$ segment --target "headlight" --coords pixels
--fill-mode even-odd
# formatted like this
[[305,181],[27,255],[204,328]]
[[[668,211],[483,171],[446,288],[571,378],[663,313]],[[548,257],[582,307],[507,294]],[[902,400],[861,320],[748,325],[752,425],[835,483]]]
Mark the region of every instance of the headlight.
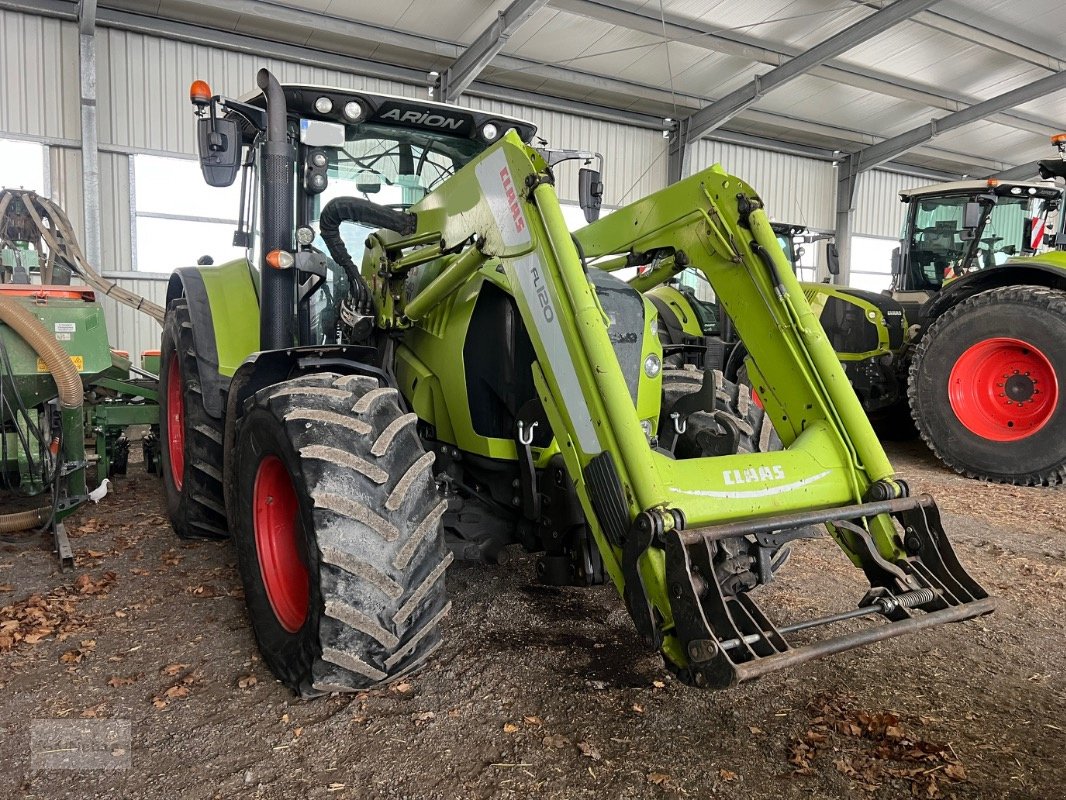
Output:
[[314,241],[315,235],[315,231],[310,226],[300,226],[296,232],[296,239],[298,244],[302,246],[308,246]]
[[650,378],[654,378],[658,376],[661,370],[661,361],[657,355],[653,353],[647,356],[644,362],[644,370],[646,375]]
[[323,96],[316,99],[314,107],[317,112],[321,114],[329,114],[333,109],[333,101],[328,97]]
[[492,123],[487,123],[482,127],[481,131],[483,138],[487,141],[494,141],[497,137],[499,132],[497,126]]
[[355,101],[350,101],[344,105],[344,113],[347,118],[352,121],[357,121],[363,116],[363,108],[361,104]]

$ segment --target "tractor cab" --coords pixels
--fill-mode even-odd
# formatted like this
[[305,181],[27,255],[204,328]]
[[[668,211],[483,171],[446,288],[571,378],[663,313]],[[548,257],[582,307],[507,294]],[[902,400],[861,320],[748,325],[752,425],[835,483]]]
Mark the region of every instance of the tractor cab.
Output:
[[1054,244],[1054,216],[1061,204],[1062,189],[1047,183],[1020,183],[989,179],[939,184],[903,192],[900,198],[907,206],[898,259],[893,264],[892,294],[921,293],[928,297],[962,276],[1006,265],[1012,257],[1035,254]]

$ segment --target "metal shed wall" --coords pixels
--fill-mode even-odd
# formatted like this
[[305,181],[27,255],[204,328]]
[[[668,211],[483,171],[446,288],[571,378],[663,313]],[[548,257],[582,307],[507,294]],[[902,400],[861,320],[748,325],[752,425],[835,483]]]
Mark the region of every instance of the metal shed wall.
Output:
[[716,163],[720,163],[725,170],[750,184],[764,200],[768,215],[775,221],[802,225],[823,230],[835,228],[834,211],[836,180],[836,170],[830,162],[802,156],[764,150],[711,140],[701,140],[690,150],[691,156],[685,161],[687,175]]
[[937,182],[926,177],[919,177],[881,170],[871,170],[861,174],[857,182],[852,230],[853,235],[892,238],[898,238],[902,221],[904,208],[899,198],[899,191],[927,185]]

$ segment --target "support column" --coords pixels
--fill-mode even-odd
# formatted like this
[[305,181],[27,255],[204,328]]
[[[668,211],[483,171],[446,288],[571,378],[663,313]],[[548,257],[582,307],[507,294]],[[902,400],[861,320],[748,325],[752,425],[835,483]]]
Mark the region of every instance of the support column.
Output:
[[831,278],[834,284],[848,285],[850,278],[850,241],[856,186],[859,173],[855,157],[848,156],[837,164],[838,171],[836,193],[836,241],[840,262],[840,274]]
[[95,40],[96,0],[82,0],[79,6],[79,63],[84,216],[83,247],[86,258],[98,270],[104,269],[101,259],[101,213],[96,91],[96,44]]

